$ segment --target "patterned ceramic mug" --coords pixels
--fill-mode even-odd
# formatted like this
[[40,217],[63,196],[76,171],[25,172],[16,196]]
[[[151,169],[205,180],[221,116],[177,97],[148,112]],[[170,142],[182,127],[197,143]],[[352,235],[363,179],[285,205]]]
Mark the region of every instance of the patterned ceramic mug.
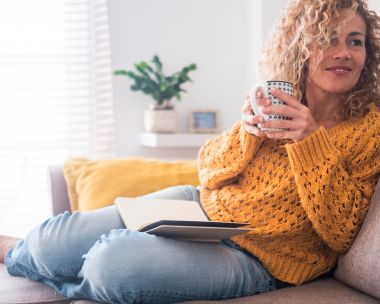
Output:
[[[265,97],[270,99],[273,105],[281,105],[285,103],[276,97],[275,97],[269,93],[271,88],[275,88],[279,89],[283,91],[287,94],[293,96],[294,87],[292,83],[285,81],[280,81],[273,80],[269,81],[265,81],[264,83],[256,83],[250,93],[250,100],[251,106],[255,114],[263,116],[264,121],[279,120],[289,120],[289,117],[277,114],[269,114],[269,115],[261,113],[258,106],[256,102],[256,93],[259,88],[262,89]],[[275,128],[261,128],[262,130],[279,131],[285,130],[280,128],[279,129]]]

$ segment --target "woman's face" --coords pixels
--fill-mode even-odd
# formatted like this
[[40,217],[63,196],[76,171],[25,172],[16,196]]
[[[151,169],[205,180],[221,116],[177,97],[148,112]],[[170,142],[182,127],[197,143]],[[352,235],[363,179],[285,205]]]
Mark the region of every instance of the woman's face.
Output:
[[[342,11],[339,21],[346,20],[340,30],[339,34],[332,38],[330,46],[324,50],[316,49],[311,51],[310,66],[316,68],[309,71],[307,86],[307,93],[314,93],[341,94],[346,92],[353,88],[357,83],[359,79],[365,63],[366,55],[365,41],[366,35],[366,26],[364,20],[360,15],[356,14],[350,19],[346,19],[351,12],[347,9]],[[323,59],[317,65],[319,58]]]

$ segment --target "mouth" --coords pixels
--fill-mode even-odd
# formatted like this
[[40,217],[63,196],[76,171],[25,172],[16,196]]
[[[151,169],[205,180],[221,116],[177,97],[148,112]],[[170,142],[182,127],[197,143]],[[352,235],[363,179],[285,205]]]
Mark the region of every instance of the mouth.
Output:
[[326,70],[335,74],[341,75],[346,74],[352,71],[352,70],[353,69],[348,66],[329,66],[331,67],[327,67]]

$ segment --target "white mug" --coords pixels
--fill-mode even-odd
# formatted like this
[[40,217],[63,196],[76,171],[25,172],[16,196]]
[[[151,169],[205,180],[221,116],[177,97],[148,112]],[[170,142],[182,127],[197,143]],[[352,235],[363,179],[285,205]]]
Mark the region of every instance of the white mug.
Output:
[[[258,106],[256,102],[256,94],[258,89],[261,88],[263,91],[265,97],[270,99],[273,105],[281,105],[285,104],[283,101],[272,95],[269,92],[271,88],[275,88],[279,89],[283,91],[288,95],[293,96],[294,88],[292,83],[286,81],[282,81],[270,80],[263,83],[256,83],[250,93],[250,103],[253,111],[256,115],[260,115],[264,117],[264,121],[279,120],[290,120],[290,118],[286,116],[277,114],[265,114],[261,113]],[[285,129],[279,128],[261,128],[261,130],[278,131],[282,131]]]

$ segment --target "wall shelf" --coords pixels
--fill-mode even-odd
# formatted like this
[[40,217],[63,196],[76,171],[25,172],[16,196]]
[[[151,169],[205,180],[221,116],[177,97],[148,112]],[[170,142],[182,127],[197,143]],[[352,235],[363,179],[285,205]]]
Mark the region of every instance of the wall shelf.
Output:
[[143,133],[141,135],[140,142],[142,146],[151,147],[175,147],[179,148],[183,147],[194,148],[199,147],[207,140],[217,135],[216,133],[173,133],[169,134],[163,133]]

